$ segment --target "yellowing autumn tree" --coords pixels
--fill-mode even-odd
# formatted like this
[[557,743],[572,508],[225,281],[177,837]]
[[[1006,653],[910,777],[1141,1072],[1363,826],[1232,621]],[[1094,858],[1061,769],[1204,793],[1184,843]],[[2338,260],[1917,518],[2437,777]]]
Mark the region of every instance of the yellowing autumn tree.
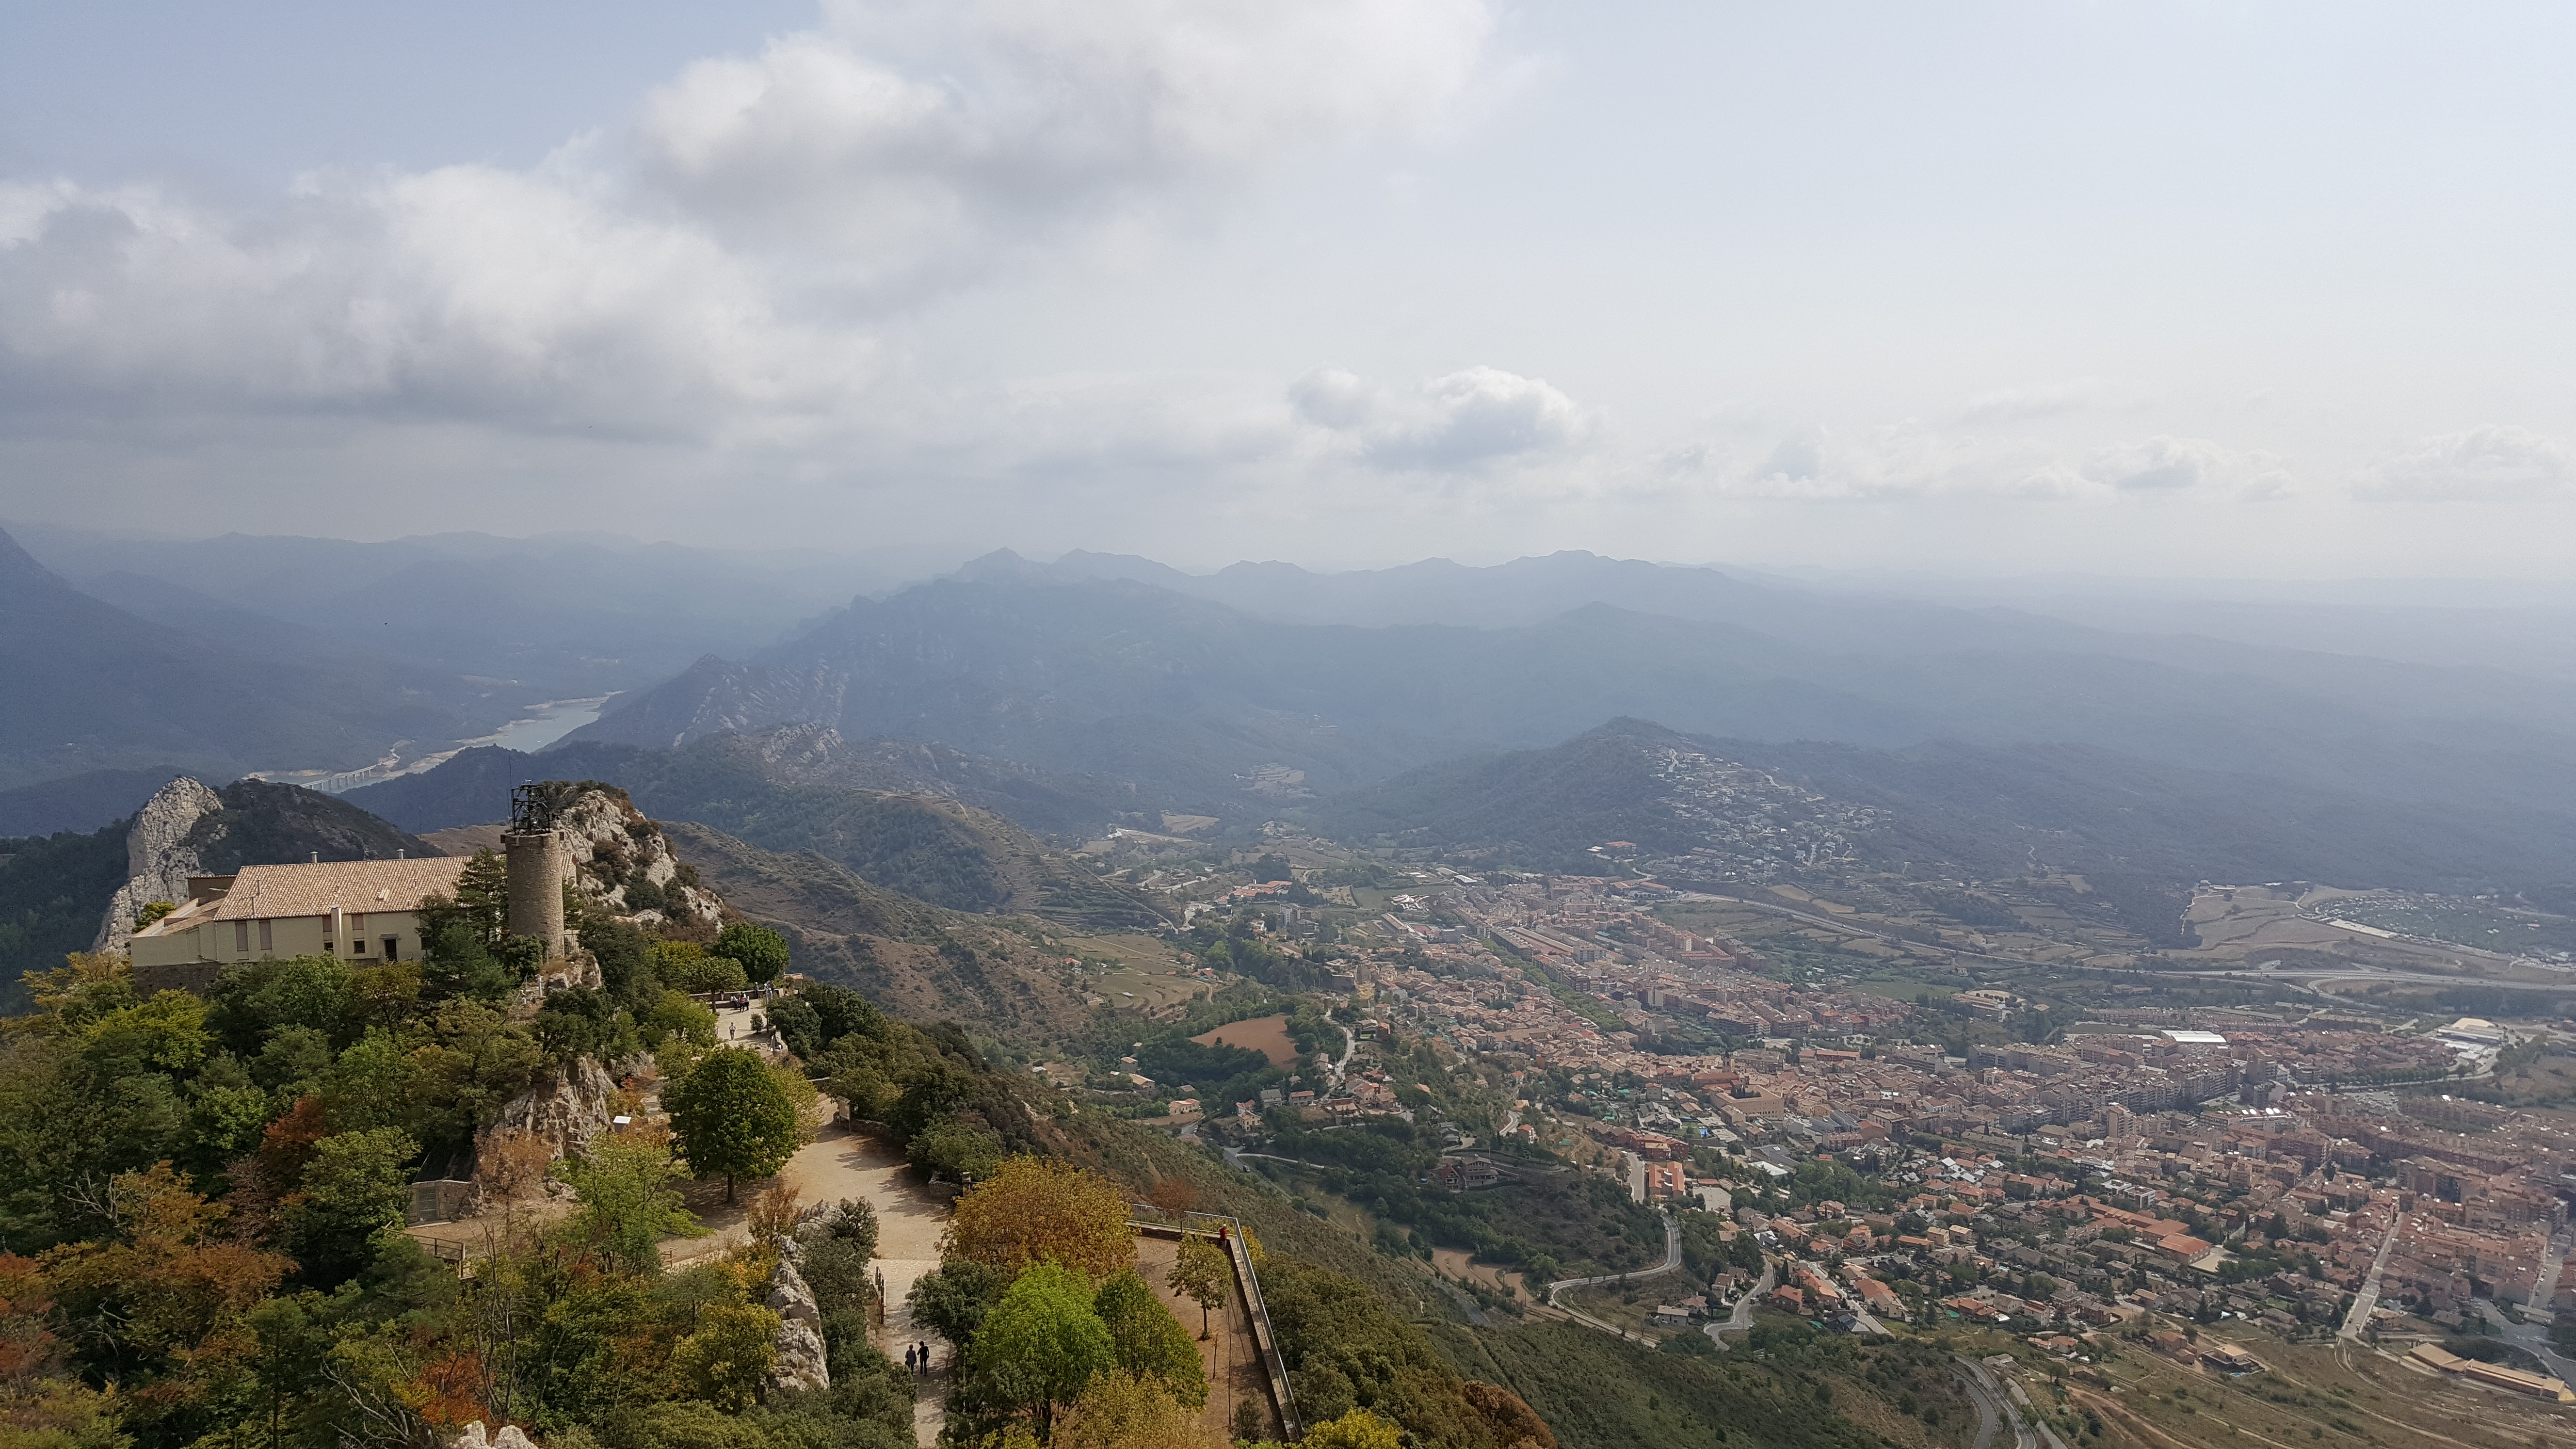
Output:
[[1135,1250],[1125,1195],[1117,1185],[1083,1169],[1025,1155],[1006,1159],[993,1175],[957,1201],[942,1247],[943,1258],[961,1257],[982,1263],[1011,1278],[1040,1262],[1058,1262],[1097,1282],[1130,1265]]

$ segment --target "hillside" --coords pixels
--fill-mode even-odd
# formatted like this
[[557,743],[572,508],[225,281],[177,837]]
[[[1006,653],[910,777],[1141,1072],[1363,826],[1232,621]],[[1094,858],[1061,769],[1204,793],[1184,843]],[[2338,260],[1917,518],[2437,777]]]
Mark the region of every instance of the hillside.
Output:
[[[2505,811],[2576,807],[2576,692],[2490,670],[2447,669],[2200,639],[2123,634],[2029,617],[1767,588],[1707,572],[1634,565],[1460,570],[1448,602],[1307,610],[1366,623],[1299,622],[1202,596],[1208,590],[993,557],[943,579],[837,610],[786,642],[741,660],[703,659],[669,682],[620,699],[580,736],[653,745],[806,721],[858,736],[922,738],[1063,775],[1127,782],[1144,805],[1247,823],[1450,757],[1553,743],[1612,716],[1648,717],[1689,733],[1757,740],[1824,740],[1890,750],[1952,739],[1989,750],[2036,742],[2109,750],[2162,766],[2266,777],[2336,791],[2362,779],[2388,798]],[[1517,581],[1554,612],[1482,607]]]
[[1634,843],[1633,862],[1674,883],[1742,884],[1830,877],[1850,870],[1973,879],[2054,871],[2082,874],[2135,918],[2127,923],[2150,941],[2170,937],[2182,894],[2197,880],[2307,879],[2448,893],[2512,890],[2541,901],[2560,899],[2576,875],[2576,817],[2535,812],[2450,810],[2258,778],[2172,768],[2096,749],[2061,745],[1982,748],[1947,741],[1894,752],[1839,745],[1709,739],[1623,718],[1546,749],[1484,756],[1427,767],[1302,813],[1317,831],[1355,845],[1436,850],[1446,859],[1559,871],[1602,871],[1604,857],[1589,848],[1614,840]]
[[917,1020],[952,1020],[1021,1048],[1057,1047],[1079,1036],[1091,1013],[1079,988],[1067,983],[1058,970],[1063,955],[1010,922],[946,911],[874,886],[844,867],[811,853],[785,854],[766,851],[701,825],[666,821],[665,828],[678,852],[736,909],[788,937],[794,970],[864,993],[895,1013]]
[[435,698],[404,673],[341,655],[274,654],[151,622],[82,592],[0,533],[0,673],[9,680],[10,708],[0,712],[0,787],[108,770],[174,769],[229,779],[258,769],[353,768],[374,761],[398,740],[448,740],[473,732],[452,699]]
[[[533,757],[493,747],[463,752],[434,770],[350,792],[349,801],[414,829],[435,830],[490,821],[502,813],[510,786],[533,775],[598,779],[619,785],[655,818],[700,823],[772,852],[814,851],[885,889],[959,911],[1026,913],[1099,929],[1151,925],[1163,919],[1150,901],[1129,887],[1104,881],[1012,820],[939,793],[896,793],[835,782],[856,778],[906,778],[883,762],[910,758],[961,774],[977,765],[954,752],[886,744],[852,751],[827,732],[806,730],[765,737],[713,736],[674,750],[575,742]],[[996,768],[981,778],[1008,778]]]

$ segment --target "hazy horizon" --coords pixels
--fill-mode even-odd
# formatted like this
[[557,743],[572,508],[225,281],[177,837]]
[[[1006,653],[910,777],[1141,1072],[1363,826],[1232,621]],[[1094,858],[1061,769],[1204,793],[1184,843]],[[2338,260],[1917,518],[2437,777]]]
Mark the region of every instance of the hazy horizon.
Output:
[[2576,561],[2576,414],[2559,339],[2569,332],[2567,101],[2551,66],[2576,19],[2538,6],[2437,14],[2398,7],[1982,7],[1960,12],[1388,4],[1043,7],[989,4],[568,7],[325,16],[301,7],[11,9],[0,64],[0,515],[24,523],[368,537],[466,527],[513,535],[584,527],[728,547],[1135,552],[1206,568],[1240,556],[1365,567],[1436,555],[1483,562],[1564,548],[1759,567],[2260,578],[2548,577]]

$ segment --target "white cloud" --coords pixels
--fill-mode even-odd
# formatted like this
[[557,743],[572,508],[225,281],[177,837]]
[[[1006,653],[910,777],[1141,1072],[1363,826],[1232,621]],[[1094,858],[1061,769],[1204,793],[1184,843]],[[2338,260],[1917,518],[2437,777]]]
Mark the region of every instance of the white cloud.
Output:
[[2209,441],[2159,435],[2134,443],[2117,443],[2099,450],[2082,466],[2084,477],[2120,493],[2175,493],[2200,489],[2218,482],[2238,468],[2240,460],[2235,454]]
[[947,0],[934,4],[832,7],[822,28],[773,40],[758,57],[699,61],[651,98],[631,136],[643,174],[710,225],[742,243],[792,249],[841,280],[886,293],[972,274],[1013,251],[1047,244],[1063,225],[1212,190],[1229,190],[1302,151],[1381,136],[1418,137],[1440,126],[1500,74],[1489,55],[1495,20],[1481,0],[1316,0],[1287,6],[1254,0],[1097,0],[1079,7],[1028,0]]
[[1812,429],[1781,438],[1765,452],[1702,444],[1664,454],[1655,471],[1665,478],[1700,477],[1727,495],[1770,499],[1883,501],[1970,500],[2042,502],[2228,492],[2247,501],[2287,497],[2293,481],[2279,459],[2263,453],[2240,453],[2205,440],[2159,436],[2132,443],[2113,443],[2073,457],[2060,445],[2034,438],[1957,433],[1910,423],[1855,430]]
[[2105,390],[2099,380],[2084,378],[2045,384],[1992,390],[1973,397],[1956,413],[1960,421],[1970,423],[2018,422],[2077,413],[2100,401]]
[[544,431],[587,428],[757,444],[920,424],[886,418],[880,392],[906,366],[889,313],[970,282],[1092,220],[1132,223],[1140,207],[1229,194],[1300,149],[1435,132],[1494,81],[1493,16],[1482,0],[1328,0],[1285,6],[1242,0],[1101,0],[1078,7],[1024,0],[959,0],[955,3],[829,7],[821,27],[774,40],[758,57],[693,64],[647,101],[633,126],[572,142],[529,171],[462,165],[409,174],[312,175],[262,212],[226,211],[157,185],[0,184],[0,384],[22,417],[44,408],[119,417],[295,409]]
[[784,317],[759,275],[696,231],[623,212],[568,180],[470,166],[350,184],[303,187],[270,217],[226,216],[149,186],[94,191],[67,185],[13,188],[0,197],[0,364],[23,399],[93,392],[123,408],[144,397],[189,407],[215,401],[455,417],[537,429],[579,425],[656,431],[753,413],[781,417],[828,409],[867,385],[880,368],[872,340]]
[[1600,417],[1548,383],[1490,367],[1478,366],[1429,380],[1410,390],[1384,389],[1346,371],[1325,368],[1300,379],[1289,389],[1289,400],[1299,420],[1338,436],[1373,466],[1398,470],[1459,471],[1506,461],[1526,461],[1565,453],[1587,444],[1599,431]]
[[2354,479],[2352,490],[2358,498],[2381,501],[2472,501],[2559,498],[2576,491],[2576,451],[2564,442],[2518,426],[2488,425],[2464,432],[2427,438],[2372,459]]

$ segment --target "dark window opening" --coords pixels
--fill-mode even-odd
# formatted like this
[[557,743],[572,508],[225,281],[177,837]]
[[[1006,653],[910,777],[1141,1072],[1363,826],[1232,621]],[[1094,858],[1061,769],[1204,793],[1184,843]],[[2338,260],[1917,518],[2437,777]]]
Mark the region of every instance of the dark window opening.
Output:
[[352,954],[363,955],[366,949],[366,942],[364,938],[358,938],[352,941]]
[[382,958],[390,962],[398,959],[399,938],[392,936],[382,937]]

